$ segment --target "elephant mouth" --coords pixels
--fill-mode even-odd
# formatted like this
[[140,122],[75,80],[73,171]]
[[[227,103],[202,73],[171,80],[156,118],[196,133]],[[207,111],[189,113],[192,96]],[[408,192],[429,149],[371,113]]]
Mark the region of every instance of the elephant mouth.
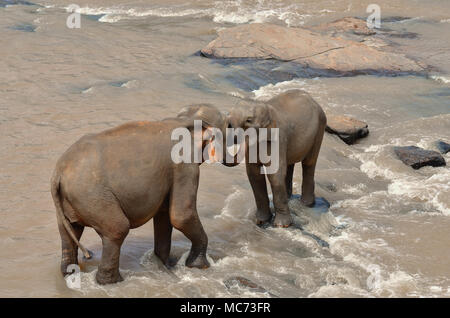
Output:
[[[221,162],[222,160],[223,159],[218,157],[221,155],[217,154],[216,149],[213,142],[211,142],[210,144],[209,142],[208,153],[208,157],[210,162]],[[233,157],[233,158],[238,154],[240,149],[240,145],[238,144],[233,144],[235,145],[228,146],[226,147],[227,153]]]

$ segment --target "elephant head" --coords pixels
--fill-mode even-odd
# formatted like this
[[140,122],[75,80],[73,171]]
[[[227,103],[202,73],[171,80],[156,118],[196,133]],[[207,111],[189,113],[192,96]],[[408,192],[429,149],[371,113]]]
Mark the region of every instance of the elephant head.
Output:
[[259,104],[255,105],[249,106],[246,105],[233,108],[228,116],[228,121],[232,128],[242,128],[245,130],[249,128],[267,128],[272,122],[272,116],[271,111],[269,105],[265,104]]
[[[250,105],[242,105],[233,108],[228,116],[228,122],[230,127],[236,130],[243,129],[244,133],[237,131],[234,132],[235,135],[234,142],[239,144],[239,151],[235,151],[235,161],[241,162],[245,155],[247,163],[257,159],[258,155],[257,152],[261,150],[261,143],[265,143],[265,146],[271,145],[278,140],[278,130],[274,131],[270,128],[275,128],[274,110],[272,106],[262,103],[253,103]],[[237,137],[239,134],[241,137]]]
[[224,135],[227,127],[227,118],[226,114],[220,111],[212,105],[208,104],[197,104],[184,107],[177,115],[178,118],[186,119],[191,121],[196,120],[201,120],[204,129],[213,128],[219,128]]
[[[197,104],[184,107],[178,114],[177,118],[187,121],[187,128],[194,128],[194,120],[201,120],[202,126],[202,134],[201,139],[203,140],[202,149],[209,146],[209,159],[220,162],[230,167],[231,165],[226,164],[224,159],[227,150],[225,138],[226,136],[226,129],[229,125],[228,122],[227,113],[219,111],[217,108],[209,104]],[[217,146],[221,146],[221,155],[218,155]],[[221,134],[217,133],[214,128],[219,130]]]

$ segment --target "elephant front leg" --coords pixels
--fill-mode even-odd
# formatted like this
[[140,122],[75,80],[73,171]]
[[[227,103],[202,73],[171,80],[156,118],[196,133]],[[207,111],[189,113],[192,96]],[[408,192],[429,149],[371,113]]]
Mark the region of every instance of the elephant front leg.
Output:
[[265,174],[260,174],[260,165],[254,164],[247,164],[246,167],[248,177],[251,185],[255,200],[257,209],[256,214],[256,222],[258,225],[263,224],[269,221],[272,217],[270,210],[270,201],[269,203]]
[[273,224],[276,227],[289,227],[292,223],[292,218],[289,210],[288,203],[288,195],[286,187],[286,165],[281,166],[277,173],[267,175],[271,185],[273,196],[273,201],[275,209],[275,216]]
[[315,172],[315,162],[313,165],[309,165],[305,163],[302,163],[302,173],[303,177],[302,184],[302,194],[301,201],[304,205],[309,206],[314,206],[315,202],[315,196],[314,192],[315,188],[314,176]]
[[174,227],[180,231],[190,240],[192,244],[190,252],[186,260],[186,267],[194,267],[204,269],[210,267],[210,265],[206,258],[206,254],[208,242],[207,236],[200,221],[196,210],[188,208],[181,210],[176,208],[172,208],[170,214],[171,222]]
[[184,164],[182,168],[178,168],[174,175],[174,182],[172,190],[169,215],[171,224],[185,235],[192,243],[191,249],[186,261],[186,266],[204,269],[210,267],[210,265],[206,258],[206,254],[208,242],[207,236],[200,221],[196,208],[196,201],[199,176],[199,169],[198,165],[192,164]]

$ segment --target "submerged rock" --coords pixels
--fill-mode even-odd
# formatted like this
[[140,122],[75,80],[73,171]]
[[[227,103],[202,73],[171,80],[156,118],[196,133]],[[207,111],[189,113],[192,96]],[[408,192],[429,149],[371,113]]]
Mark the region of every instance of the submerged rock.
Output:
[[301,202],[301,195],[297,194],[293,194],[290,199],[288,203],[294,214],[298,215],[302,214],[302,212],[308,211],[312,216],[313,214],[316,218],[320,218],[321,214],[326,213],[329,211],[330,204],[325,198],[321,197],[316,197],[315,200],[314,206],[310,207],[304,206]]
[[240,59],[244,58],[263,59],[271,59],[294,62],[301,66],[317,70],[325,70],[335,72],[339,75],[348,75],[380,73],[385,74],[412,73],[420,73],[425,70],[421,65],[403,55],[390,52],[384,52],[357,41],[348,40],[341,37],[333,37],[303,28],[291,28],[269,24],[254,23],[230,28],[219,31],[218,37],[201,50],[202,54],[207,57],[222,59]]
[[322,188],[328,191],[333,192],[337,192],[337,188],[336,184],[335,184],[331,182],[317,182],[317,186],[318,185]]
[[435,144],[438,149],[441,152],[439,153],[445,154],[449,152],[450,150],[450,144],[447,143],[441,140],[437,140]]
[[264,293],[268,292],[266,289],[260,286],[248,279],[240,276],[236,276],[225,279],[223,282],[228,289],[230,289],[234,286],[238,286],[242,288],[246,288],[253,292],[257,292]]
[[[297,194],[293,194],[287,203],[293,219],[293,224],[288,229],[300,230],[302,234],[311,238],[317,242],[322,247],[329,247],[329,243],[320,237],[337,236],[342,228],[342,224],[339,224],[332,214],[333,213],[329,213],[330,204],[324,197],[316,197],[314,206],[310,207],[304,205],[301,201],[301,195]],[[270,207],[272,214],[275,212],[272,197],[272,195],[269,195],[270,203]],[[265,228],[270,227],[270,221],[260,227]]]
[[350,117],[338,115],[327,115],[327,122],[326,131],[332,134],[335,134],[347,144],[353,144],[358,139],[365,137],[369,134],[368,125],[364,122]]
[[415,169],[418,169],[424,166],[430,166],[437,167],[447,165],[444,159],[438,152],[430,150],[426,150],[415,146],[407,146],[405,147],[394,147],[394,151],[399,159],[405,164],[410,166]]
[[[358,36],[360,40],[366,41],[368,37],[375,35],[379,35],[379,40],[384,41],[380,38],[392,37],[403,38],[414,38],[419,37],[417,33],[402,31],[397,31],[387,28],[369,28],[365,19],[353,17],[347,17],[328,23],[323,23],[309,28],[315,31],[324,32],[332,36],[342,36],[353,39],[358,40],[357,36],[352,38],[352,34]],[[382,23],[402,21],[410,18],[394,17],[383,19]]]
[[0,7],[6,7],[8,5],[26,5],[31,6],[36,4],[27,1],[21,0],[0,0]]
[[35,32],[35,31],[37,27],[31,24],[25,23],[22,24],[18,24],[11,27],[9,28],[17,31],[30,32]]

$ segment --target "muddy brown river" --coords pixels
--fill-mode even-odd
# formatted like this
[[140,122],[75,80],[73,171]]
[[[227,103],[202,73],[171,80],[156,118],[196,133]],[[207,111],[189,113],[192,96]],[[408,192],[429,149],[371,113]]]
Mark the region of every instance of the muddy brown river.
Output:
[[[413,145],[432,150],[436,140],[450,141],[450,2],[443,0],[405,0],[269,1],[259,0],[200,1],[38,0],[16,5],[0,0],[0,297],[345,297],[450,297],[450,167],[411,169],[396,158],[391,147]],[[327,113],[349,115],[369,123],[370,135],[350,147],[333,135],[325,134],[316,172],[316,195],[327,199],[332,204],[328,213],[305,227],[310,236],[296,229],[260,229],[253,223],[254,200],[243,166],[229,168],[219,165],[202,165],[197,209],[209,239],[208,254],[212,266],[206,270],[190,269],[183,265],[191,244],[179,231],[173,231],[172,254],[179,262],[170,270],[160,267],[151,256],[153,248],[153,221],[130,232],[122,247],[120,266],[124,282],[103,287],[95,283],[95,272],[101,256],[101,240],[92,229],[86,228],[81,242],[95,254],[91,261],[81,260],[81,288],[69,288],[59,271],[60,241],[49,182],[56,161],[67,148],[84,134],[96,132],[133,120],[157,120],[174,115],[185,105],[202,102],[228,109],[241,102],[244,95],[262,101],[292,88],[304,89],[318,101]],[[367,17],[366,7],[374,1],[381,7],[382,27],[415,35],[390,38],[397,49],[434,67],[429,76],[408,75],[392,77],[365,75],[350,77],[300,77],[278,82],[257,79],[244,65],[225,65],[194,54],[216,37],[218,30],[245,23],[266,22],[292,27],[307,26],[344,17]],[[69,29],[66,24],[68,6],[73,3],[80,7],[81,29]],[[268,291],[257,291],[235,285],[227,286],[223,282],[234,276],[245,277]],[[300,193],[301,169],[298,165],[294,174],[294,193]],[[444,156],[449,164],[450,153]]]

